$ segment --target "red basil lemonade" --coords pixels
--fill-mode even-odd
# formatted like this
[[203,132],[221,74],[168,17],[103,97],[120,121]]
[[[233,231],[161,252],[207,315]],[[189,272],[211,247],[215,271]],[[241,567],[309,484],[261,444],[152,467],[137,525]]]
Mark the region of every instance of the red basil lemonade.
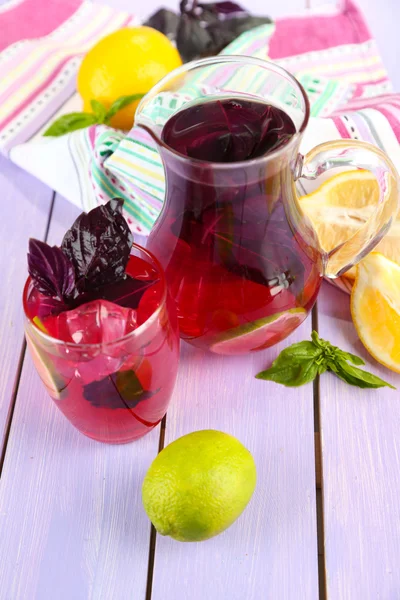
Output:
[[98,440],[111,443],[127,442],[143,435],[157,424],[164,416],[174,386],[178,362],[179,342],[173,301],[168,296],[163,272],[157,260],[148,252],[133,243],[132,235],[122,213],[122,200],[116,199],[79,216],[65,236],[60,247],[52,246],[38,240],[30,240],[28,257],[29,275],[24,292],[27,340],[36,367],[49,393],[64,415],[83,433]]
[[187,105],[168,120],[161,135],[164,146],[161,150],[166,172],[167,192],[166,206],[149,239],[148,246],[160,260],[165,269],[168,283],[177,304],[181,337],[195,345],[218,353],[233,354],[263,349],[283,339],[302,321],[313,304],[320,285],[320,273],[316,257],[305,251],[299,235],[288,220],[286,197],[293,193],[290,163],[294,151],[290,142],[297,130],[289,115],[281,108],[252,99],[239,97],[212,99]]

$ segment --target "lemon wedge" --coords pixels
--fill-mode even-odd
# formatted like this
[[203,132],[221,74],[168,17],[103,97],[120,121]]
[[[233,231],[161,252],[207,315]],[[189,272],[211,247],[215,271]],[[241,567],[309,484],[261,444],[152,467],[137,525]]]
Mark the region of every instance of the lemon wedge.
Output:
[[366,257],[357,267],[357,272],[351,295],[351,308],[352,318],[358,334],[363,344],[371,355],[379,362],[393,371],[400,372],[400,266],[379,253],[373,252]]

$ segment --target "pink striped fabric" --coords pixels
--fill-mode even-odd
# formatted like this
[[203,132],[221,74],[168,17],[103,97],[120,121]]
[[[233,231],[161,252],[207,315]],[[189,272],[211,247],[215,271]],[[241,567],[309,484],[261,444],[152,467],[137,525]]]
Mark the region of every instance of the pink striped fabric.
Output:
[[0,52],[9,46],[22,40],[42,37],[48,35],[73,15],[82,3],[82,0],[24,0],[8,11],[6,9],[0,16]]
[[24,0],[20,3],[1,6],[0,14],[0,105],[0,151],[7,154],[12,147],[27,140],[51,119],[53,115],[75,91],[76,83],[76,74],[83,56],[97,40],[115,30],[134,22],[132,15],[101,5],[97,5],[87,0]]
[[269,46],[269,55],[272,59],[304,54],[304,53],[325,50],[330,47],[352,44],[360,44],[371,39],[371,35],[363,17],[354,3],[350,1],[345,1],[339,13],[332,15],[319,15],[311,14],[310,16],[287,18],[277,20],[275,32]]

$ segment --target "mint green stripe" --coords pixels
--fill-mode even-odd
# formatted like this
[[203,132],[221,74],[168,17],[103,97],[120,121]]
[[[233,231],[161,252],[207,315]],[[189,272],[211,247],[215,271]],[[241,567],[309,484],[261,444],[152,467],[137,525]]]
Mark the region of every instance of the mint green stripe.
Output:
[[[159,192],[163,195],[165,194],[165,188],[157,186],[137,176],[137,173],[133,172],[122,167],[118,164],[119,165],[113,165],[112,169],[114,173],[118,172],[124,175],[132,181],[136,182],[136,181],[141,183]],[[159,197],[151,194],[153,196],[159,200]]]
[[[154,152],[152,153],[157,153],[157,152],[153,147],[148,145],[141,141],[137,140],[136,140],[133,138],[127,138],[127,140],[144,148],[148,150]],[[123,147],[123,145],[120,146]]]
[[143,211],[138,209],[132,201],[132,199],[128,198],[122,191],[118,189],[113,185],[111,181],[106,178],[101,170],[96,167],[92,172],[100,188],[112,197],[115,196],[124,198],[124,207],[138,222],[142,224],[149,229],[152,227],[153,222],[149,219],[148,219]]
[[121,146],[119,150],[123,152],[125,154],[133,156],[140,159],[144,162],[151,164],[158,167],[162,169],[162,166],[160,162],[143,156],[142,154],[131,149],[125,146]]
[[320,96],[313,104],[311,108],[311,114],[316,117],[326,104],[326,103],[334,94],[337,88],[337,83],[334,81],[329,81],[324,92]]
[[[130,200],[125,204],[124,202],[124,209],[129,213],[142,225],[147,229],[150,230],[152,227],[154,223],[155,219],[152,221],[148,219],[147,221],[146,221],[141,218],[139,219],[137,216],[137,212],[138,211],[134,210],[135,205],[132,199],[128,199]],[[142,210],[140,213],[141,217],[145,216],[145,214]]]

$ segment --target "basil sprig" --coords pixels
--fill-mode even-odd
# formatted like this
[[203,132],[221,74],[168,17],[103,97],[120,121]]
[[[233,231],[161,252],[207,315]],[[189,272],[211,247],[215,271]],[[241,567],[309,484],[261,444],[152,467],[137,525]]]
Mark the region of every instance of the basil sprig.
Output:
[[52,124],[43,134],[45,136],[58,137],[70,132],[87,127],[94,124],[102,124],[109,125],[112,118],[121,110],[130,104],[142,98],[144,94],[136,94],[132,95],[121,96],[113,102],[108,110],[102,103],[97,100],[91,100],[92,113],[84,112],[76,112],[63,115],[55,121]]
[[328,371],[332,372],[348,384],[362,388],[378,388],[386,386],[395,389],[392,385],[384,381],[378,377],[357,367],[366,364],[361,358],[353,354],[344,351],[319,337],[315,330],[311,335],[312,340],[296,343],[283,350],[272,364],[270,368],[257,374],[256,378],[275,382],[290,387],[301,386],[314,380],[316,376]]

